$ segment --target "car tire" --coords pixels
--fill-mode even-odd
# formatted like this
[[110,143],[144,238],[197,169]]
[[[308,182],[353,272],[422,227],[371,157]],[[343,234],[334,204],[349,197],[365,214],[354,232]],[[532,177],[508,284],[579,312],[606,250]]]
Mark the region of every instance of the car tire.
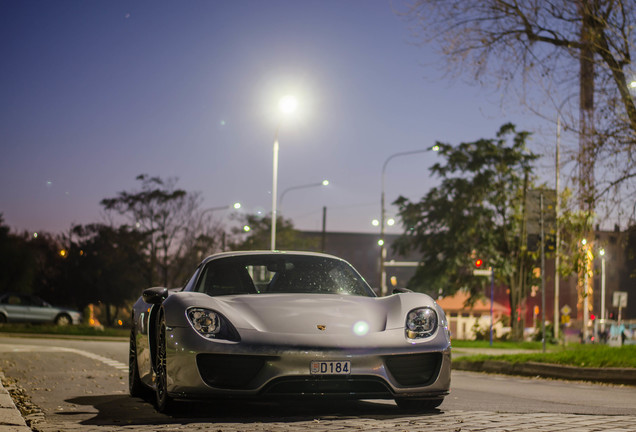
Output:
[[136,336],[134,328],[133,328],[130,335],[129,352],[129,372],[128,376],[129,386],[129,394],[133,397],[140,397],[144,398],[147,394],[146,388],[141,381],[139,373],[137,361],[136,340]]
[[395,401],[399,408],[402,409],[412,411],[430,411],[440,406],[445,398],[427,399],[405,398],[396,398]]
[[57,316],[55,320],[55,324],[59,326],[67,326],[71,324],[72,324],[72,320],[70,316],[66,314],[61,314]]
[[164,413],[168,413],[173,406],[173,400],[169,395],[167,389],[167,374],[166,365],[167,361],[166,356],[166,326],[165,317],[162,313],[158,321],[157,327],[156,350],[156,380],[155,384],[156,402],[156,408],[158,412]]
[[0,313],[0,324],[8,323],[7,322],[7,317],[3,314]]

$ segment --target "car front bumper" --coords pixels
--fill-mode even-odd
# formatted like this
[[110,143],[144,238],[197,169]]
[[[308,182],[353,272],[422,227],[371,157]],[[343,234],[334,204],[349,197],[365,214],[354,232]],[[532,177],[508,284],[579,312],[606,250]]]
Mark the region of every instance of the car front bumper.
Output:
[[[357,399],[364,398],[430,398],[441,397],[449,393],[451,370],[451,350],[449,340],[441,328],[430,340],[409,343],[405,338],[403,329],[390,330],[364,338],[347,339],[339,335],[318,337],[307,335],[270,335],[254,331],[241,331],[242,342],[208,340],[198,335],[191,328],[173,327],[167,330],[167,359],[168,391],[171,396],[177,398],[238,397],[341,397]],[[312,361],[349,361],[351,366],[350,375],[311,375],[310,366]]]

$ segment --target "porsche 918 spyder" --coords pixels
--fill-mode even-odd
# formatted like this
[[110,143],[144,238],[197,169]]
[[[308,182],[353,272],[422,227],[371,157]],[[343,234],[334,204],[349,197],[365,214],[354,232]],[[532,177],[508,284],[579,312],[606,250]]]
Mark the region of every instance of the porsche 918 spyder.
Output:
[[157,410],[168,411],[174,400],[221,398],[300,398],[394,399],[400,407],[426,410],[438,407],[449,392],[451,369],[451,341],[445,314],[432,298],[424,294],[402,290],[386,297],[378,297],[351,265],[335,256],[317,253],[253,251],[222,253],[208,257],[200,264],[183,288],[175,290],[159,287],[146,289],[134,306],[129,359],[129,389],[132,396],[139,396],[149,390],[154,391]]

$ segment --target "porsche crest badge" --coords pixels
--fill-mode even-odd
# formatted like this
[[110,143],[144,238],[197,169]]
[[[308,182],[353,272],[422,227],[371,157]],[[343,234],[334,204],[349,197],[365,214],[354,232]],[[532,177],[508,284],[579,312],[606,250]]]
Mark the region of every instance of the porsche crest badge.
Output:
[[317,325],[317,329],[321,331],[325,331],[326,329],[326,325],[319,325],[321,324]]

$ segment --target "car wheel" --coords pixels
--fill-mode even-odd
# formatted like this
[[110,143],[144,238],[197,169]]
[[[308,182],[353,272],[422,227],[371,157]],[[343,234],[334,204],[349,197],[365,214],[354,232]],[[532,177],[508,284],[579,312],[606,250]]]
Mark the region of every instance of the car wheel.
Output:
[[434,409],[441,405],[444,399],[445,398],[428,399],[402,398],[394,399],[400,409],[408,410],[421,411],[429,411]]
[[8,323],[7,322],[7,318],[4,314],[0,314],[0,324]]
[[55,324],[59,326],[67,326],[71,324],[72,322],[70,316],[69,316],[65,314],[62,314],[55,318]]
[[156,407],[159,412],[165,413],[169,411],[173,403],[172,398],[168,395],[167,388],[166,352],[166,326],[164,314],[162,314],[159,320],[158,324],[156,354],[157,358],[156,365],[156,381],[155,385],[156,389]]
[[129,392],[130,396],[135,397],[144,397],[146,394],[145,387],[141,381],[139,374],[137,361],[136,342],[136,336],[135,331],[133,328],[130,335],[129,352]]

